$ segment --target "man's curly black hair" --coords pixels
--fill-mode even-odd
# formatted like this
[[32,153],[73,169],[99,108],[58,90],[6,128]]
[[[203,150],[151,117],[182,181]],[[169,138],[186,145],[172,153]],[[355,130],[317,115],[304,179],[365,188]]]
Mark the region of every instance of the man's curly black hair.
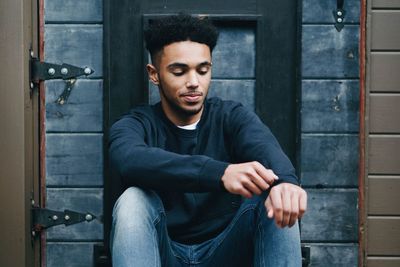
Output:
[[186,41],[187,40],[204,44],[210,48],[210,52],[212,52],[217,42],[218,36],[218,30],[207,17],[194,17],[180,12],[178,15],[174,15],[158,19],[151,20],[148,27],[144,33],[147,49],[150,53],[153,59],[158,52],[162,51],[163,47],[175,42]]

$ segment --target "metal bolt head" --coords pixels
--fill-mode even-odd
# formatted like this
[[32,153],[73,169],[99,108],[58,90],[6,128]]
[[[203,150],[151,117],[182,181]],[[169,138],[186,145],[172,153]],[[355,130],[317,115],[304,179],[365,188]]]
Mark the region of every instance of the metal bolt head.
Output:
[[66,68],[62,68],[61,70],[61,74],[65,75],[68,74],[68,69]]
[[338,23],[342,23],[343,21],[343,19],[342,18],[338,18],[337,21]]
[[53,222],[54,221],[58,220],[58,216],[57,215],[53,215],[52,218]]
[[31,233],[34,238],[36,235],[36,233],[33,229]]
[[86,76],[87,75],[91,74],[91,69],[89,67],[85,67],[87,68],[84,68],[84,72]]
[[90,214],[86,214],[85,219],[87,220],[85,221],[89,221],[93,220],[93,216]]
[[54,75],[55,73],[55,69],[53,68],[49,68],[48,71],[49,76],[50,75]]
[[342,11],[337,11],[337,15],[340,16],[344,15],[343,14]]
[[30,54],[31,55],[29,56],[34,57],[34,53],[31,49]]
[[34,87],[34,83],[32,82],[30,82],[30,88],[33,89]]
[[70,220],[70,217],[67,213],[64,218],[66,221]]
[[32,207],[35,203],[35,200],[33,198],[31,201],[31,202]]

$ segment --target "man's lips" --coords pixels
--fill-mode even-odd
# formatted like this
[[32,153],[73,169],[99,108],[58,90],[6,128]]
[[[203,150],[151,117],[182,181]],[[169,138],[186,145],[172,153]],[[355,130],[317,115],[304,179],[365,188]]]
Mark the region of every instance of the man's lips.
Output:
[[203,94],[200,92],[189,92],[187,93],[181,94],[181,98],[182,97],[186,100],[184,101],[191,102],[198,102],[201,97]]

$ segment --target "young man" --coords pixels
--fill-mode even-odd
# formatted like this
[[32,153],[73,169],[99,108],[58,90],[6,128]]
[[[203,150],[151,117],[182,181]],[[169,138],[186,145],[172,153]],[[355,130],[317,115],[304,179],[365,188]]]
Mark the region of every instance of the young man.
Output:
[[131,266],[301,266],[300,241],[297,220],[306,211],[307,199],[305,191],[299,187],[294,168],[269,130],[254,113],[237,103],[216,98],[207,99],[212,67],[212,51],[216,44],[218,34],[216,28],[207,20],[181,14],[154,21],[149,27],[145,34],[147,48],[150,52],[153,64],[146,65],[150,80],[159,87],[161,102],[153,106],[141,106],[136,108],[113,125],[110,132],[110,156],[113,166],[118,170],[127,188],[114,206],[111,241],[113,267]]

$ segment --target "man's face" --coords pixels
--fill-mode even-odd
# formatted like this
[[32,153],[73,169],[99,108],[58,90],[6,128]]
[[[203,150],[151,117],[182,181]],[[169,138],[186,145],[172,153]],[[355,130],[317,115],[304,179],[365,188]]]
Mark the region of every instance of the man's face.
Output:
[[207,95],[211,79],[211,54],[208,45],[190,41],[178,42],[165,46],[156,61],[156,66],[149,64],[147,67],[150,78],[154,84],[158,85],[160,92],[160,96],[163,109],[169,119],[177,125],[183,125],[196,122],[200,118],[203,108],[203,104]]

